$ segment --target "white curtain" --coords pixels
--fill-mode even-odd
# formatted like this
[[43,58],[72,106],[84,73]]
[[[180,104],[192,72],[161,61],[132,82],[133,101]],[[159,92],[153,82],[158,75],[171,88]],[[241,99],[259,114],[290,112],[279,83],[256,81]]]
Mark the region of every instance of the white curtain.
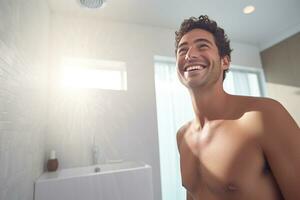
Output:
[[[187,89],[180,83],[177,77],[175,62],[161,61],[155,61],[155,80],[156,96],[157,114],[159,137],[160,166],[161,174],[162,200],[186,200],[186,192],[181,183],[179,156],[176,140],[176,134],[178,129],[185,123],[193,119],[194,115],[192,108],[190,96]],[[258,78],[257,74],[239,71],[233,71],[228,73],[224,83],[224,89],[229,93],[234,94],[258,96],[261,94],[259,88]]]
[[176,136],[177,130],[186,122],[193,118],[193,112],[189,95],[187,90],[178,80],[176,72],[175,63],[171,62],[155,62],[155,80],[156,96],[157,114],[159,137],[160,166],[161,174],[162,196],[162,200],[185,200],[185,190],[181,184],[180,166],[179,161],[179,155],[177,147]]
[[262,90],[263,84],[262,75],[260,71],[259,70],[255,71],[255,70],[251,71],[247,70],[237,69],[233,66],[232,65],[230,70],[226,75],[223,86],[225,91],[231,94],[241,95],[254,96],[263,96],[263,92]]

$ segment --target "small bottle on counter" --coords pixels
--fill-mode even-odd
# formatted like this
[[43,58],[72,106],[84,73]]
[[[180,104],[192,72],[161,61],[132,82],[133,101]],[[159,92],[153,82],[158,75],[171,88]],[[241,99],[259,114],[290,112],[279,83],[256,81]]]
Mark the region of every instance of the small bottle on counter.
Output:
[[56,153],[53,149],[50,153],[50,158],[48,160],[47,165],[47,169],[49,172],[53,172],[57,170],[58,166],[59,162],[58,164],[58,159],[56,157]]

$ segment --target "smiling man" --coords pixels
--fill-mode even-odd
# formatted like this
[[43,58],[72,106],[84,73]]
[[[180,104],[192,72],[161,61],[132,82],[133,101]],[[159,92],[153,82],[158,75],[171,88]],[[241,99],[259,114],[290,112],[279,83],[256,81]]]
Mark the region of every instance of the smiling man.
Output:
[[289,200],[300,200],[300,131],[296,123],[283,106],[277,101],[266,98],[231,95],[225,92],[223,88],[223,82],[226,72],[229,68],[231,59],[230,43],[223,29],[217,26],[217,23],[206,16],[201,16],[197,18],[192,17],[184,21],[176,35],[176,53],[178,77],[182,84],[187,87],[191,96],[195,116],[194,120],[187,123],[180,128],[177,134],[177,141],[180,159],[182,182],[187,191],[187,200],[278,200],[282,199]]

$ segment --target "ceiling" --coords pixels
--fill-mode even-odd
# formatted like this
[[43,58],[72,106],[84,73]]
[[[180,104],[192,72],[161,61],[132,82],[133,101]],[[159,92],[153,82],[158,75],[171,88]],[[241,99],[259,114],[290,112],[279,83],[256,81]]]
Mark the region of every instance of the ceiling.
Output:
[[[183,20],[191,16],[197,17],[202,14],[206,14],[212,19],[216,20],[220,26],[224,28],[227,34],[232,41],[245,43],[255,45],[262,50],[273,45],[290,36],[300,31],[300,0],[181,0],[107,0],[106,5],[100,9],[88,9],[81,7],[78,0],[48,0],[50,10],[53,12],[65,13],[74,15],[89,15],[98,17],[107,20],[112,20],[127,23],[131,23],[162,27],[177,30]],[[243,14],[242,9],[248,5],[253,5],[257,8],[255,12],[249,15]]]

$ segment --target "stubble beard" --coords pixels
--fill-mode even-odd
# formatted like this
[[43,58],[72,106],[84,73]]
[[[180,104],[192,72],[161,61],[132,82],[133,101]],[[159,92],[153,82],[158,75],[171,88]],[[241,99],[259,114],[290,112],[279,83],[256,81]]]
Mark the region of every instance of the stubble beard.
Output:
[[208,68],[204,70],[209,70],[205,72],[201,78],[201,80],[193,80],[188,81],[183,74],[180,73],[180,81],[186,88],[190,90],[194,90],[197,89],[197,90],[201,89],[209,88],[215,85],[218,81],[221,75],[222,72],[223,74],[221,67],[221,59],[214,61],[211,63],[209,63]]

